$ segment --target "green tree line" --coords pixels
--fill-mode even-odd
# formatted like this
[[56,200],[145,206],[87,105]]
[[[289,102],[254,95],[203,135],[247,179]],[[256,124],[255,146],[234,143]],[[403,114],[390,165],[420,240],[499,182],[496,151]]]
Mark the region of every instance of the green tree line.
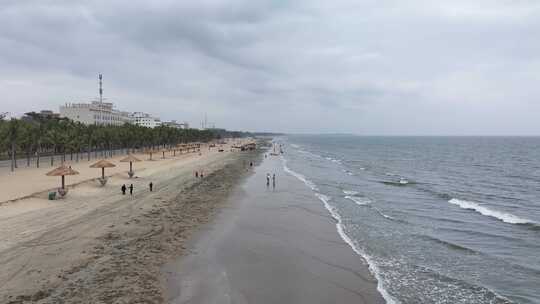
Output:
[[49,156],[50,166],[54,165],[55,155],[60,155],[61,161],[65,161],[67,156],[76,161],[83,157],[90,160],[91,156],[110,157],[119,151],[129,152],[134,150],[164,148],[171,147],[181,143],[200,142],[206,142],[224,137],[245,137],[247,133],[222,130],[179,129],[165,126],[150,128],[129,124],[125,124],[121,126],[95,125],[87,125],[67,119],[43,117],[35,113],[27,113],[24,119],[0,120],[0,160],[10,160],[12,171],[18,167],[22,159],[26,158],[26,166],[30,166],[33,161],[38,168],[43,164],[43,158]]

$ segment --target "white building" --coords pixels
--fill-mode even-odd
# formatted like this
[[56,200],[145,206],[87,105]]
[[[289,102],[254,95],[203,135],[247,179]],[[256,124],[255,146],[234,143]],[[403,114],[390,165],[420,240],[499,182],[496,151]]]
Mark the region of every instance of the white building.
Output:
[[154,128],[159,126],[162,124],[160,119],[152,116],[149,114],[141,112],[134,112],[130,114],[130,116],[133,124],[145,127]]
[[166,126],[175,128],[180,129],[187,129],[189,128],[189,124],[187,122],[179,123],[175,120],[173,120],[169,122],[163,122],[162,124]]
[[98,101],[93,101],[90,103],[67,103],[60,107],[60,117],[64,117],[88,125],[122,125],[126,123],[130,123],[131,119],[128,113],[116,110],[113,106],[113,103],[105,102],[101,103]]

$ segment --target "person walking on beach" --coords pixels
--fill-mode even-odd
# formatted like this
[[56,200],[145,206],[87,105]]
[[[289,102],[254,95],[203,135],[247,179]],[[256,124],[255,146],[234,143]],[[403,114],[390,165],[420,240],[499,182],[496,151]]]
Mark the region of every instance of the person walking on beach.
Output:
[[133,193],[133,187],[134,189],[133,184],[130,184],[129,188],[130,194],[131,196]]
[[267,181],[266,185],[267,185],[268,188],[270,184],[270,175],[268,172],[266,176]]
[[151,181],[149,184],[149,189],[151,193],[153,190],[153,184]]
[[126,193],[126,189],[127,189],[125,184],[123,184],[121,188],[122,194],[123,195],[127,194]]
[[275,188],[276,184],[276,179],[275,181],[276,177],[275,174],[273,174],[272,179],[273,188]]

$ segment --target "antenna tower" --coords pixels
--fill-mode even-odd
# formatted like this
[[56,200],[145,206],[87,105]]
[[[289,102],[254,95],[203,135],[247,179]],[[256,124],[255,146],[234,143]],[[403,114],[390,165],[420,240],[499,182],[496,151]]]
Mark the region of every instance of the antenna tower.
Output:
[[99,90],[100,100],[100,104],[102,104],[103,100],[103,96],[102,79],[102,74],[99,74]]

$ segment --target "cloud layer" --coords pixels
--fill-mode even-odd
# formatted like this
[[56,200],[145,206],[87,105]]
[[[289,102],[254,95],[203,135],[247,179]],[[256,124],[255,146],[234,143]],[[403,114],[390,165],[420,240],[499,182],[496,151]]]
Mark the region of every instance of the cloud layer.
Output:
[[16,113],[45,108],[54,109],[66,102],[86,100],[96,97],[97,73],[105,74],[105,95],[121,109],[146,111],[168,119],[187,120],[196,126],[206,113],[215,125],[234,129],[303,132],[345,132],[361,134],[540,134],[540,39],[540,4],[536,1],[464,1],[385,0],[343,1],[308,0],[292,1],[209,0],[195,1],[78,1],[38,0],[30,1],[4,0],[0,12],[0,108]]

